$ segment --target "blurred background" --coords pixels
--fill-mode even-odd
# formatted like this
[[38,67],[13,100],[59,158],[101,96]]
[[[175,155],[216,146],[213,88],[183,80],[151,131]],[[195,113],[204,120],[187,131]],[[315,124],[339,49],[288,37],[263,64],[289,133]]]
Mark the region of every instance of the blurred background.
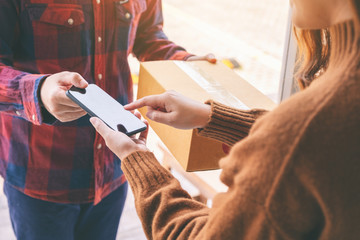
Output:
[[[169,39],[186,48],[187,51],[197,55],[205,55],[212,52],[218,59],[223,60],[230,59],[235,61],[241,65],[233,70],[239,74],[257,88],[276,102],[278,101],[278,93],[283,51],[289,10],[289,2],[285,0],[274,0],[270,1],[262,0],[254,0],[250,1],[242,0],[224,0],[220,1],[214,0],[201,1],[185,0],[180,1],[176,0],[163,0],[164,26],[164,30]],[[133,65],[134,72],[139,71],[135,61]]]
[[[188,52],[198,55],[204,55],[212,53],[250,83],[272,99],[273,101],[278,102],[280,76],[289,8],[289,2],[285,0],[224,0],[220,1],[216,0],[199,1],[187,0],[163,0],[164,26],[164,31],[171,40],[186,48]],[[130,190],[120,225],[117,239],[128,240],[141,240],[146,239],[142,231],[141,224],[137,217],[131,192]],[[0,240],[15,240],[11,227],[6,199],[1,189],[0,194]],[[173,174],[179,179],[184,188],[194,195],[198,194],[198,189],[191,181],[173,169]],[[139,64],[136,59],[129,57],[130,63],[135,79],[139,70]],[[149,138],[149,149],[153,150],[158,147],[155,135],[152,142]],[[217,179],[212,176],[218,175],[219,171],[200,174],[211,176],[207,179]],[[0,179],[0,186],[2,189],[2,179]],[[221,183],[207,183],[214,185]],[[207,205],[212,205],[210,200]]]

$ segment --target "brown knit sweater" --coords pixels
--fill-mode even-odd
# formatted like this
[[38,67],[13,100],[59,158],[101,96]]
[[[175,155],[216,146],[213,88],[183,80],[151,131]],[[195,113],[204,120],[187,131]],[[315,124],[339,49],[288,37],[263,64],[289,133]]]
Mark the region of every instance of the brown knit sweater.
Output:
[[233,146],[230,154],[219,162],[222,170],[221,180],[229,187],[227,192],[218,194],[213,201],[213,207],[209,208],[193,200],[174,177],[158,163],[153,154],[149,152],[135,152],[122,161],[122,168],[134,192],[137,211],[147,237],[151,239],[214,239],[219,240],[244,239],[360,239],[360,77],[339,78],[334,76],[330,78],[324,76],[313,83],[310,87],[281,104],[275,110],[260,117],[251,128],[249,135],[235,144],[236,140],[240,140],[245,126],[254,120],[259,112],[244,112],[212,102],[212,115],[209,123],[199,134],[221,140]]

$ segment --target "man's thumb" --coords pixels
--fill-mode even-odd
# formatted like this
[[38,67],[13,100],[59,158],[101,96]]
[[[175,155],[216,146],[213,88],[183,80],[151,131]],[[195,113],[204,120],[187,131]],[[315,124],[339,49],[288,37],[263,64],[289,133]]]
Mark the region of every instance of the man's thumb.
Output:
[[88,82],[80,75],[76,75],[72,80],[72,84],[76,87],[81,88],[86,88],[88,86]]
[[79,88],[86,88],[88,85],[88,83],[80,74],[76,73],[67,73],[67,75],[63,75],[60,79],[60,83],[62,83],[66,85],[72,85]]

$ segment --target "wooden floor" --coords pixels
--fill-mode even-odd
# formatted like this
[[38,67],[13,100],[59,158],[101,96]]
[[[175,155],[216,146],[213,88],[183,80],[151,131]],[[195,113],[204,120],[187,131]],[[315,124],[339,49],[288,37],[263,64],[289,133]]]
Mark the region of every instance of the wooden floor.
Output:
[[[276,101],[278,88],[278,81],[280,73],[282,49],[284,44],[285,28],[288,9],[288,5],[280,0],[274,0],[270,2],[264,0],[242,1],[236,0],[226,0],[222,1],[210,0],[206,2],[187,0],[182,1],[174,0],[163,0],[165,25],[165,31],[169,38],[186,47],[189,52],[200,55],[204,55],[211,52],[219,58],[234,57],[243,65],[239,73],[241,75],[264,93]],[[142,240],[146,239],[135,210],[132,194],[130,190],[128,196],[116,239],[129,240]],[[3,193],[2,188],[3,181],[0,177],[0,240],[15,240],[9,217],[6,198]],[[225,6],[230,6],[231,11],[223,10]],[[258,16],[262,16],[262,20],[258,20]]]

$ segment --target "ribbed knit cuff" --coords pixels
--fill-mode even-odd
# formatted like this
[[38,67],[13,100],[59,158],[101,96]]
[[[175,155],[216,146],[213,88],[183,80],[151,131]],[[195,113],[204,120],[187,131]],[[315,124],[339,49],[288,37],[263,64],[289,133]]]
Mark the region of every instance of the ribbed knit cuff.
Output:
[[234,145],[234,144],[247,136],[250,130],[256,119],[268,111],[258,109],[248,110],[241,110],[234,108],[229,107],[225,105],[219,103],[212,100],[209,100],[204,103],[211,105],[211,112],[210,119],[207,125],[203,128],[198,130],[199,135],[212,138],[220,141],[230,146]]
[[144,151],[136,151],[129,155],[124,159],[122,161],[122,165],[121,167],[135,195],[140,192],[144,194],[147,192],[153,192],[157,188],[161,188],[162,185],[165,184],[173,178],[169,171],[162,167],[155,157],[152,152]]

